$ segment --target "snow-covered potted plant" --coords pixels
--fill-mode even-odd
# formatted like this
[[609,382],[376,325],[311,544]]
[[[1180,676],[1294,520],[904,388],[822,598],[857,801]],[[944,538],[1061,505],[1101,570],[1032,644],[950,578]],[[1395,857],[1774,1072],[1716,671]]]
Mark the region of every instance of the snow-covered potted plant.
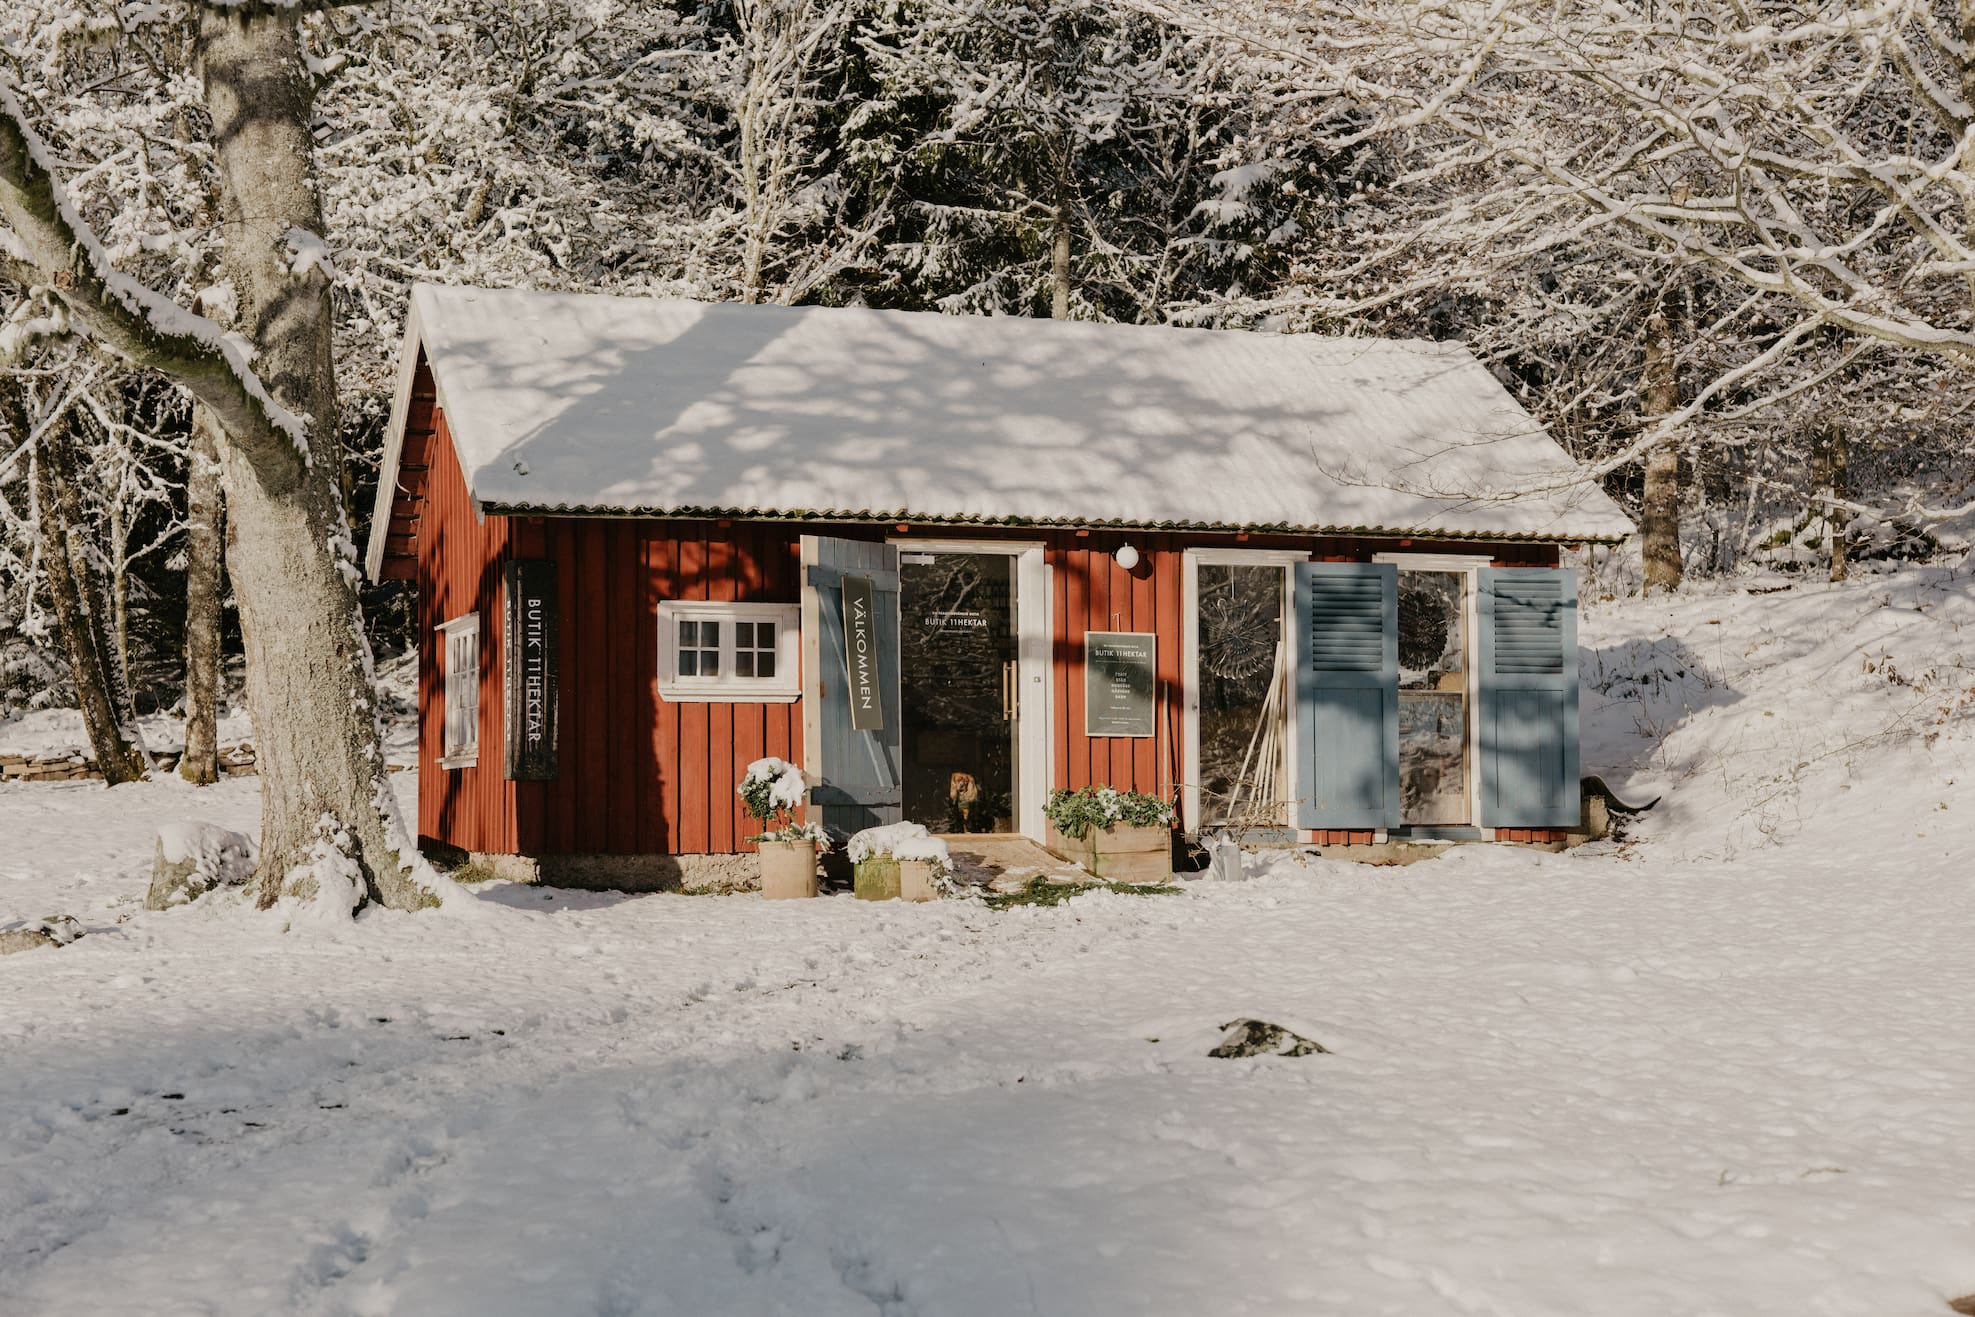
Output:
[[828,834],[816,822],[795,823],[793,813],[802,802],[807,788],[801,770],[781,758],[766,757],[749,764],[737,789],[747,815],[765,825],[762,832],[750,838],[759,848],[762,895],[766,900],[817,896],[817,856],[830,848]]
[[1112,881],[1167,881],[1170,877],[1173,812],[1168,802],[1146,794],[1093,785],[1076,791],[1060,789],[1053,792],[1044,810],[1048,827],[1047,845],[1052,851],[1074,861],[1093,874]]
[[865,829],[851,837],[846,853],[854,866],[854,893],[859,899],[923,901],[932,900],[938,895],[938,883],[948,870],[950,859],[948,844],[917,823],[904,822]]

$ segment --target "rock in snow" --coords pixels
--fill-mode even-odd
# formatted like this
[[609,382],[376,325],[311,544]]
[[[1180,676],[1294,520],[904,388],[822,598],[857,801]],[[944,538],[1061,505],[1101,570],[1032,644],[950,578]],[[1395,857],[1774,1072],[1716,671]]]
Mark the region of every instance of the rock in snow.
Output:
[[22,927],[0,930],[0,956],[50,946],[58,945],[52,937],[40,930]]
[[1207,1053],[1212,1058],[1229,1059],[1269,1055],[1297,1057],[1315,1054],[1328,1054],[1329,1050],[1317,1042],[1278,1025],[1253,1018],[1242,1018],[1231,1021],[1223,1027],[1225,1031],[1222,1042]]
[[197,822],[169,822],[158,829],[151,881],[145,900],[145,909],[162,910],[189,903],[216,887],[242,885],[252,877],[256,862],[257,844],[248,836],[212,824]]
[[65,915],[52,915],[39,920],[13,925],[0,930],[0,955],[41,948],[45,946],[64,946],[80,938],[84,932],[83,926],[73,917]]

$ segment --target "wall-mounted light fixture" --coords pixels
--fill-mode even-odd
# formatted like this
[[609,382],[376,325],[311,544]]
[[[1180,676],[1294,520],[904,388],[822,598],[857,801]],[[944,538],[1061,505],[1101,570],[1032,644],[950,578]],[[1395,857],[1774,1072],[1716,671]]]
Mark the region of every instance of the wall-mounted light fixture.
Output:
[[1130,571],[1136,567],[1140,561],[1140,555],[1137,549],[1130,543],[1126,543],[1115,552],[1114,558],[1117,564],[1126,571]]

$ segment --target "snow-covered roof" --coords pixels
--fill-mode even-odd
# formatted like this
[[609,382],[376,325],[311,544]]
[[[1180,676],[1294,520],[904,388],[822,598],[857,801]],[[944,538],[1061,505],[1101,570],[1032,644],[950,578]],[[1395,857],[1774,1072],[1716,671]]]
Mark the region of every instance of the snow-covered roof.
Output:
[[584,512],[1305,531],[1602,541],[1630,534],[1630,522],[1478,361],[1457,344],[813,307],[785,307],[420,285],[414,291],[370,566],[377,571],[415,357],[427,360],[471,496],[483,511]]

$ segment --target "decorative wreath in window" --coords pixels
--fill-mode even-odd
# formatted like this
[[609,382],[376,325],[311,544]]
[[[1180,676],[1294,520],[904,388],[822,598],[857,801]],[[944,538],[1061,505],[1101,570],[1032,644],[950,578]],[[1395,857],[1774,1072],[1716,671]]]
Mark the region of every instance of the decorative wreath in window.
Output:
[[1200,600],[1200,664],[1204,671],[1225,680],[1241,680],[1273,668],[1280,639],[1280,578],[1268,580],[1267,588],[1245,587],[1237,577]]

